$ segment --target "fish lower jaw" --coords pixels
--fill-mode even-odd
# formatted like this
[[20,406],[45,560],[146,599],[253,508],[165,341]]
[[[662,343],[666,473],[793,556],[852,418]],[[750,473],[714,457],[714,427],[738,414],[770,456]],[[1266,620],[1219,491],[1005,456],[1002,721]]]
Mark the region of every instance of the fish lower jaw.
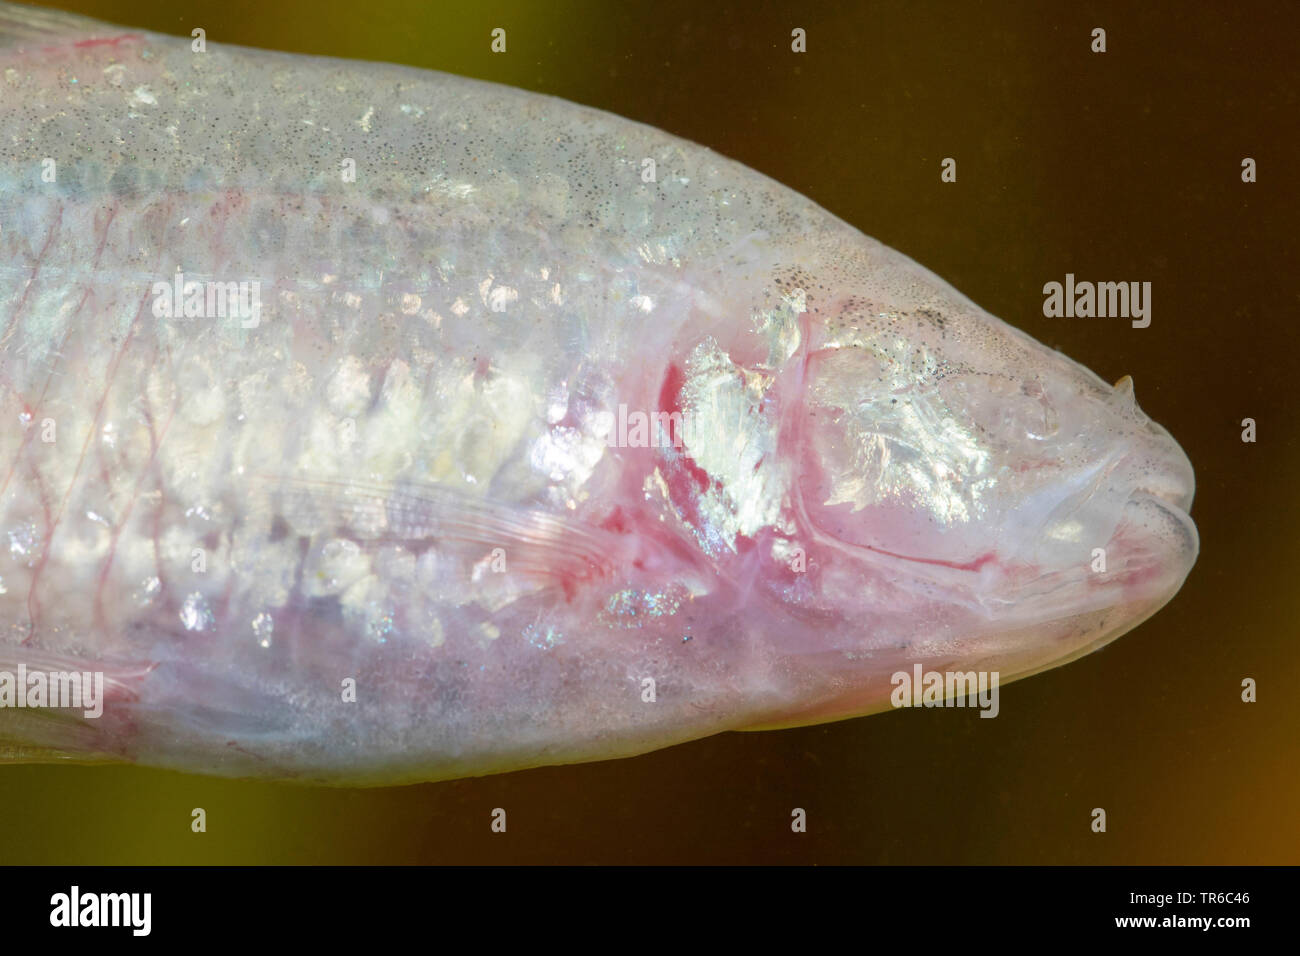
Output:
[[1121,522],[1105,544],[1090,548],[1078,541],[1074,559],[1064,566],[1001,565],[1000,579],[990,578],[979,591],[979,602],[989,622],[1001,627],[1048,627],[1061,620],[1087,614],[1108,614],[1112,625],[1117,618],[1128,618],[1131,623],[1115,632],[1110,639],[1129,629],[1169,601],[1180,588],[1195,561],[1198,550],[1198,535],[1190,516],[1173,500],[1136,491],[1127,502]]

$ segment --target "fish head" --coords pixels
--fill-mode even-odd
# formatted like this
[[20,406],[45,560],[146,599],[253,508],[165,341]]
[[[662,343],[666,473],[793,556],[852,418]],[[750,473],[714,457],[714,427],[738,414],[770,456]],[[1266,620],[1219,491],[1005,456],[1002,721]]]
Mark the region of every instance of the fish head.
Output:
[[[1177,592],[1196,558],[1199,539],[1189,514],[1195,484],[1190,461],[1170,435],[1140,411],[1129,377],[1112,386],[1079,364],[990,315],[909,259],[882,248],[873,264],[873,281],[857,293],[832,297],[803,314],[803,342],[792,366],[800,397],[784,435],[795,451],[791,495],[800,534],[813,543],[814,592],[857,630],[833,649],[882,666],[921,660],[998,671],[1002,682],[1055,666],[1107,643],[1162,607]],[[851,695],[845,711],[879,710],[881,686]]]

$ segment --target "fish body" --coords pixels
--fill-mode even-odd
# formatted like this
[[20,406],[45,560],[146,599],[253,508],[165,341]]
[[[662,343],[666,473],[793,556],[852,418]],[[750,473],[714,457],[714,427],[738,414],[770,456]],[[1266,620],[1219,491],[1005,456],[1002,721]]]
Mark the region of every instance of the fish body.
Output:
[[101,681],[101,715],[53,707],[0,708],[0,752],[12,760],[126,761],[207,773],[346,784],[395,784],[634,754],[722,731],[796,725],[888,709],[899,671],[995,671],[1004,682],[1077,657],[1135,626],[1175,594],[1196,556],[1191,466],[1175,442],[1137,409],[1130,385],[1113,386],[991,316],[926,270],[765,176],[670,134],[558,99],[428,71],[224,47],[0,3],[0,434],[0,673],[79,673]]

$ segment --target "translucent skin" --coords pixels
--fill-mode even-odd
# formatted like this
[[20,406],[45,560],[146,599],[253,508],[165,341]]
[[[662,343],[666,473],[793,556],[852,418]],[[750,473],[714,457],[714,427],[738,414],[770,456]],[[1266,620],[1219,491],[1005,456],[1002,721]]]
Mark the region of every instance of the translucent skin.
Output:
[[[361,785],[427,780],[639,753],[720,731],[831,720],[886,708],[896,670],[1000,670],[1003,682],[1075,658],[1130,629],[1173,597],[1196,557],[1191,468],[1177,443],[1138,412],[1129,384],[1113,387],[978,308],[934,275],[764,176],[660,131],[556,99],[430,72],[212,46],[0,4],[0,417],[0,533],[0,667],[102,669],[109,682],[103,718],[0,709],[0,752],[15,760],[122,760],[210,773]],[[180,270],[190,279],[260,282],[260,318],[157,318],[151,286]],[[644,446],[620,424],[628,412],[682,414],[682,445]],[[41,181],[43,159],[57,161],[56,183]]]

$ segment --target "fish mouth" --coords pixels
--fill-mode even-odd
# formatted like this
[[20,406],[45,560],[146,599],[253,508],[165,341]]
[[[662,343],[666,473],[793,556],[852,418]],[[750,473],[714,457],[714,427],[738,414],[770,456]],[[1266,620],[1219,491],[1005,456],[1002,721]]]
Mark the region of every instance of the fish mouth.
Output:
[[1041,562],[1042,569],[1080,569],[1081,585],[1091,590],[1107,590],[1116,583],[1124,586],[1129,598],[1134,590],[1146,592],[1168,588],[1167,599],[1182,583],[1199,553],[1199,535],[1190,514],[1195,490],[1195,476],[1190,460],[1167,430],[1147,419],[1142,429],[1106,456],[1102,464],[1083,473],[1089,480],[1066,497],[1039,532],[1047,535],[1061,527],[1077,528],[1077,533],[1060,538],[1060,548],[1053,552],[1038,543],[1029,552],[1049,559]]
[[1195,524],[1190,515],[1191,493],[1179,494],[1157,489],[1145,488],[1136,488],[1130,498],[1130,504],[1156,508],[1163,514],[1167,521],[1176,523],[1180,532],[1181,544],[1180,551],[1190,552],[1194,557],[1199,551],[1199,535]]
[[1188,496],[1156,492],[1139,488],[1130,496],[1117,537],[1124,544],[1121,556],[1130,577],[1149,567],[1163,570],[1167,578],[1174,579],[1173,590],[1180,586],[1199,553],[1199,533],[1183,501],[1191,504]]
[[1043,572],[986,608],[997,627],[1023,634],[1029,659],[1040,658],[1041,663],[1023,668],[1007,665],[1006,670],[1019,676],[1063,663],[1096,649],[1135,628],[1171,600],[1183,584],[1200,550],[1197,528],[1183,504],[1190,503],[1190,493],[1159,487],[1135,489],[1126,501],[1115,532],[1105,546],[1094,551],[1089,565]]
[[980,634],[966,645],[968,658],[984,669],[998,670],[1004,683],[1054,668],[1091,653],[1139,626],[1173,598],[1191,570],[1199,550],[1198,532],[1185,506],[1190,504],[1191,491],[1156,481],[1131,492],[1115,532],[1103,550],[1106,556],[1089,566],[1046,571],[985,606],[986,619],[974,629]]
[[1134,491],[1162,500],[1186,517],[1192,506],[1195,490],[1195,477],[1192,465],[1186,454],[1166,429],[1153,422],[1148,421],[1147,426],[1152,442],[1152,456],[1160,462],[1159,466],[1140,473]]
[[1153,481],[1148,483],[1138,485],[1134,490],[1134,496],[1143,496],[1156,499],[1183,516],[1190,522],[1190,512],[1194,496],[1194,489],[1190,487]]
[[[1102,477],[1089,481],[1085,494],[1070,494],[1030,540],[1024,565],[1013,560],[1005,565],[1006,577],[991,582],[981,601],[988,616],[1006,626],[1051,626],[1053,622],[1081,615],[1105,612],[1112,639],[1132,627],[1174,597],[1199,554],[1199,534],[1189,512],[1194,495],[1194,472],[1184,452],[1160,427],[1152,425],[1153,442],[1131,447],[1094,471]],[[1078,525],[1068,537],[1053,538],[1052,530]]]
[[1156,440],[1154,457],[1161,463],[1158,467],[1141,469],[1124,509],[1116,535],[1128,550],[1121,551],[1121,557],[1130,567],[1130,575],[1151,563],[1163,569],[1169,591],[1163,600],[1168,600],[1183,582],[1199,552],[1199,533],[1190,515],[1195,489],[1194,473],[1188,457],[1163,428],[1151,422],[1150,427]]

